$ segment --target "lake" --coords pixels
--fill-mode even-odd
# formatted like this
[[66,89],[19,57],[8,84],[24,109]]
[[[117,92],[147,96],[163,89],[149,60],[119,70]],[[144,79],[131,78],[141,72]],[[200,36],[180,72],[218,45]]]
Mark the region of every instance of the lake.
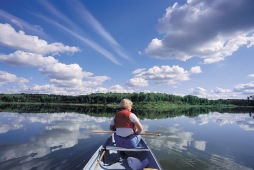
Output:
[[[90,132],[95,129],[107,130],[112,116],[106,115],[87,114],[75,112],[35,113],[32,112],[2,111],[0,113],[0,169],[8,170],[33,169],[43,170],[48,169],[82,169],[95,151],[105,140],[110,135],[106,134],[96,134]],[[153,119],[142,118],[141,121],[146,132],[161,133],[160,137],[144,137],[149,146],[153,151],[162,166],[165,170],[170,169],[178,170],[183,169],[230,169],[243,170],[254,169],[254,155],[253,151],[254,145],[254,118],[251,112],[238,112],[228,113],[211,112],[189,117],[184,114],[173,117],[167,115],[163,118]]]

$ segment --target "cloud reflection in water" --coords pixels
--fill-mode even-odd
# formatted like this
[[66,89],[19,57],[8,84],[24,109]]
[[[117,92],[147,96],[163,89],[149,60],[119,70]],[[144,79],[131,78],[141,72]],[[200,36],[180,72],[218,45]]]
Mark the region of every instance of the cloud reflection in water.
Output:
[[73,147],[77,144],[79,139],[85,139],[90,138],[90,130],[95,129],[103,129],[97,122],[110,122],[111,118],[101,117],[94,117],[87,115],[83,114],[69,113],[33,114],[25,114],[11,113],[5,112],[7,113],[1,113],[0,122],[0,135],[3,134],[9,135],[7,134],[12,131],[18,130],[23,128],[23,132],[26,133],[26,128],[28,128],[28,125],[32,123],[37,125],[38,124],[44,128],[34,136],[30,136],[29,141],[13,144],[11,145],[7,143],[1,143],[0,148],[0,162],[8,161],[12,159],[24,157],[23,162],[29,161],[35,158],[39,158],[57,150],[67,148]]

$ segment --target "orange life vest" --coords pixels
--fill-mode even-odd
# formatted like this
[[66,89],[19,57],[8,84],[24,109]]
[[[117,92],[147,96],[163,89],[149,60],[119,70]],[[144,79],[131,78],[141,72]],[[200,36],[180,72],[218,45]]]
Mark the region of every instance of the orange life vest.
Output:
[[118,112],[115,116],[114,123],[115,121],[115,127],[118,128],[131,128],[135,131],[134,132],[136,131],[136,127],[134,123],[132,121],[131,123],[130,116],[131,112],[126,108],[124,108],[124,109]]

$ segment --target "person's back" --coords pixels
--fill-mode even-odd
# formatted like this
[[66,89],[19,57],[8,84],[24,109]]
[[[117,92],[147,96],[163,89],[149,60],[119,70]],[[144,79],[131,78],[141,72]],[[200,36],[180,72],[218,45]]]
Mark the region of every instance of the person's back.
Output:
[[141,139],[141,135],[140,135],[143,129],[143,128],[137,117],[134,113],[131,112],[132,106],[132,102],[128,99],[124,99],[120,102],[120,106],[121,110],[118,112],[116,114],[112,120],[110,126],[110,130],[116,131],[114,135],[115,141],[117,146],[129,148],[133,148],[137,146]]

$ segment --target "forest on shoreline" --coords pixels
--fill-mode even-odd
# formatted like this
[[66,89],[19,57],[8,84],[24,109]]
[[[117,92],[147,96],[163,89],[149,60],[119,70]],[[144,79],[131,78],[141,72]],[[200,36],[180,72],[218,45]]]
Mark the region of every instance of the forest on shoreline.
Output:
[[180,96],[157,93],[98,93],[87,95],[74,96],[45,94],[27,94],[23,93],[21,94],[0,94],[0,112],[34,113],[60,113],[73,112],[81,114],[87,114],[93,116],[101,116],[112,117],[118,109],[119,102],[124,98],[128,98],[133,101],[133,112],[138,114],[141,119],[147,118],[152,119],[175,117],[183,115],[190,117],[194,117],[200,114],[206,114],[210,112],[231,113],[249,113],[250,117],[254,111],[254,100],[232,99],[227,99],[211,100],[190,95],[186,96]]
[[201,98],[192,95],[180,96],[170,94],[160,93],[146,93],[140,92],[142,93],[95,93],[86,95],[72,96],[64,95],[42,94],[28,94],[24,93],[16,94],[0,94],[0,104],[8,103],[29,104],[37,103],[38,104],[58,104],[81,105],[97,105],[113,107],[117,107],[122,98],[127,98],[133,101],[134,107],[149,108],[158,108],[156,107],[164,108],[187,107],[200,106],[218,107],[222,106],[235,107],[233,106],[240,107],[249,107],[254,106],[254,100],[252,100],[248,97],[245,99],[226,99],[210,100],[206,98]]

